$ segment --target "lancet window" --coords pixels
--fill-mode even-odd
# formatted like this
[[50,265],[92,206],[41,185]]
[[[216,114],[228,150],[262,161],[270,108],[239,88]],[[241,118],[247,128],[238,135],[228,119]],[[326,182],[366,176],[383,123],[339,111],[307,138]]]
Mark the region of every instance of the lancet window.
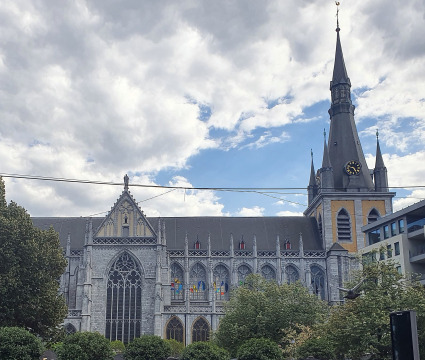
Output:
[[108,276],[106,310],[106,324],[105,337],[112,341],[119,340],[127,343],[141,335],[142,308],[141,304],[142,294],[142,275],[139,267],[131,255],[127,253],[123,253],[114,263],[111,267]]
[[229,272],[225,266],[223,265],[219,265],[217,266],[216,266],[213,272],[213,286],[215,297],[218,300],[228,300],[229,298],[229,278],[230,280]]
[[207,280],[206,271],[203,265],[197,263],[190,269],[190,289],[189,287],[190,295],[190,299],[197,300],[207,300]]
[[337,225],[338,241],[345,241],[343,242],[351,241],[351,230],[350,217],[348,213],[345,209],[341,209],[338,214],[337,217]]
[[286,280],[288,284],[290,284],[294,283],[299,280],[299,273],[297,269],[292,265],[287,265],[285,269]]
[[243,285],[244,282],[246,277],[247,276],[252,273],[251,269],[246,265],[242,265],[240,266],[239,266],[237,274],[238,274],[238,283],[239,285]]
[[368,217],[368,224],[369,224],[378,220],[380,216],[377,210],[375,209],[373,209],[369,212]]
[[179,264],[175,263],[173,263],[170,268],[171,272],[171,299],[174,300],[184,300],[184,273],[182,268]]
[[169,339],[173,339],[179,342],[183,343],[184,341],[184,328],[182,322],[175,316],[174,316],[168,321],[166,329],[166,338]]
[[261,269],[261,274],[264,278],[265,279],[270,281],[271,280],[276,280],[276,273],[274,269],[269,265],[264,265]]
[[199,317],[193,325],[192,334],[192,342],[203,341],[205,341],[204,342],[209,340],[209,336],[210,328],[208,323],[203,317]]
[[315,294],[320,298],[323,300],[325,299],[325,276],[323,270],[318,267],[318,266],[314,265],[312,266],[311,267],[311,284],[314,295]]

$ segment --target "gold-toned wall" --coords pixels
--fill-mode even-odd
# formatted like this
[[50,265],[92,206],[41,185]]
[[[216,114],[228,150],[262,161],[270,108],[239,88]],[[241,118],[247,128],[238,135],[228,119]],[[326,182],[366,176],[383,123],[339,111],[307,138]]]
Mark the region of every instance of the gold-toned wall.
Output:
[[333,241],[336,242],[337,238],[337,228],[336,219],[337,213],[341,208],[345,208],[350,215],[351,233],[352,243],[340,243],[340,245],[350,252],[357,252],[357,244],[356,227],[356,223],[354,207],[354,200],[331,200],[332,223],[332,227]]

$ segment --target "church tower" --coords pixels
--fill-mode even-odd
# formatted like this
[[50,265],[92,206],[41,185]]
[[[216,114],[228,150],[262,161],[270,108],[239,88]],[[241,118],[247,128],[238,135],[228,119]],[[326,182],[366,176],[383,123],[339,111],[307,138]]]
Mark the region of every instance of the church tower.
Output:
[[376,164],[373,170],[368,169],[357,131],[354,116],[354,106],[351,99],[351,82],[348,76],[343,56],[340,35],[339,21],[337,21],[337,34],[334,66],[332,79],[330,83],[331,96],[329,137],[327,142],[325,133],[322,167],[314,175],[314,166],[312,162],[308,193],[308,207],[303,214],[307,216],[312,216],[316,218],[319,226],[320,235],[327,251],[331,248],[334,243],[338,243],[349,252],[355,252],[367,245],[360,227],[378,218],[392,212],[392,198],[395,194],[388,191],[387,171],[382,157],[378,139],[377,141]]

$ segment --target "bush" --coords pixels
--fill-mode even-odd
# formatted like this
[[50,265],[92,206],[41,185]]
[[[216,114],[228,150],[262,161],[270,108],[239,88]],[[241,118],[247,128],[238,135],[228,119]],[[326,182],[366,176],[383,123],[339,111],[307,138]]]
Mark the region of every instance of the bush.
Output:
[[111,342],[99,333],[85,332],[77,332],[66,337],[64,340],[62,345],[57,347],[56,352],[59,360],[113,360],[113,352],[111,348]]
[[116,340],[111,342],[111,349],[113,350],[114,354],[119,354],[124,352],[125,350],[125,346],[122,341],[118,340]]
[[25,329],[17,327],[4,327],[0,329],[0,359],[5,360],[38,360],[43,350],[41,341],[35,336]]
[[184,349],[185,348],[183,343],[178,341],[174,339],[167,339],[169,340],[164,340],[170,345],[171,349],[171,353],[170,356],[175,357],[180,357]]
[[127,345],[124,356],[126,360],[161,360],[165,359],[170,356],[171,350],[171,346],[166,341],[162,339],[158,336],[152,335],[144,335],[139,338],[135,338],[132,342]]
[[237,356],[239,360],[282,360],[282,352],[279,348],[277,344],[270,340],[265,338],[252,338],[243,343],[238,349]]
[[181,356],[181,360],[229,360],[230,358],[229,354],[225,349],[221,348],[216,345],[212,343],[206,342],[195,342],[195,343],[188,345],[183,351]]

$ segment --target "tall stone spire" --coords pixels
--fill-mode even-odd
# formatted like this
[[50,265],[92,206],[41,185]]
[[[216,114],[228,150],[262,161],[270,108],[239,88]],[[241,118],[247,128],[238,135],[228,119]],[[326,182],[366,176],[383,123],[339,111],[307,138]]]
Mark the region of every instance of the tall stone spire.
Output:
[[378,192],[387,192],[389,191],[388,187],[388,183],[387,170],[384,163],[380,147],[379,140],[379,134],[377,130],[376,135],[377,139],[376,156],[375,167],[373,173],[374,173],[375,191]]
[[[370,175],[360,142],[357,131],[354,119],[354,106],[351,100],[351,83],[346,70],[341,43],[339,21],[337,21],[337,36],[334,67],[332,79],[330,83],[331,99],[331,106],[329,110],[330,119],[331,119],[328,144],[329,159],[333,169],[334,186],[336,191],[370,191],[374,189],[374,185]],[[350,165],[354,166],[355,170],[351,170]]]

